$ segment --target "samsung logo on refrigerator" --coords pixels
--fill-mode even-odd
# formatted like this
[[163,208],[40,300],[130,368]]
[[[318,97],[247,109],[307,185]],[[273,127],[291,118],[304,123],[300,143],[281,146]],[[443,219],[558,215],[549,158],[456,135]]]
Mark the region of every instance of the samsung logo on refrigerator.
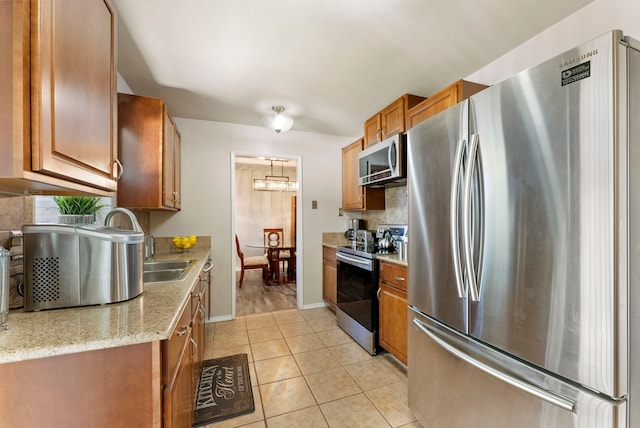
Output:
[[584,61],[589,58],[598,54],[598,49],[593,50],[572,59],[564,62],[559,65],[559,68],[562,69],[581,62]]

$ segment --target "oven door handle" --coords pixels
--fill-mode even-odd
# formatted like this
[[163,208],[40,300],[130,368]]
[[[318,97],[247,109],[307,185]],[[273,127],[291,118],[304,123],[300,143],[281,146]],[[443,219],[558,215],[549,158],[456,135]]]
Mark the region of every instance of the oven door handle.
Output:
[[341,253],[336,253],[336,259],[345,263],[359,267],[360,267],[369,271],[373,271],[373,264],[371,260],[365,259],[365,260],[353,257],[348,256]]

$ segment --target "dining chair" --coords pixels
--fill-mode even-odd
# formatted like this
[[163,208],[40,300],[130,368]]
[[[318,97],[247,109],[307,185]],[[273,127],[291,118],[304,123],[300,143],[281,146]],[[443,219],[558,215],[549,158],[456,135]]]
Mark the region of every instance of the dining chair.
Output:
[[280,271],[288,272],[289,264],[291,260],[291,252],[288,250],[277,250],[284,246],[284,233],[283,228],[264,228],[263,233],[265,250],[267,251],[267,257],[270,259],[272,268],[272,273],[275,277],[276,283],[281,283],[280,276]]
[[264,283],[268,285],[270,277],[270,264],[268,258],[264,256],[255,256],[245,257],[242,251],[237,234],[235,235],[237,254],[240,259],[241,263],[241,272],[239,284],[239,288],[241,288],[243,283],[244,275],[244,271],[247,269],[262,269],[263,273],[262,275]]

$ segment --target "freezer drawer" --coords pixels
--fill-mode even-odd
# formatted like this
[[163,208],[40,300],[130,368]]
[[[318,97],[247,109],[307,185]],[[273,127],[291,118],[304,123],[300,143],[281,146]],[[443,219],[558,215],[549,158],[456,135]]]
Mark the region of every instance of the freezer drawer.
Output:
[[424,427],[490,427],[494,428],[561,427],[589,428],[626,427],[626,402],[604,399],[539,371],[447,328],[414,310],[409,308],[409,406]]

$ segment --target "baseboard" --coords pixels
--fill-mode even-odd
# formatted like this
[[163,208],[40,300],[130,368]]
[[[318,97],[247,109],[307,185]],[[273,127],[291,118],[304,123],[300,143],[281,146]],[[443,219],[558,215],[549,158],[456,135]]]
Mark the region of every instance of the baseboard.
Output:
[[229,321],[234,319],[230,314],[228,315],[219,316],[215,317],[212,317],[206,320],[205,319],[205,323],[212,323],[224,321]]
[[325,302],[321,302],[319,303],[315,303],[307,305],[303,305],[302,308],[302,310],[314,309],[326,307],[330,306],[330,304],[328,304]]

